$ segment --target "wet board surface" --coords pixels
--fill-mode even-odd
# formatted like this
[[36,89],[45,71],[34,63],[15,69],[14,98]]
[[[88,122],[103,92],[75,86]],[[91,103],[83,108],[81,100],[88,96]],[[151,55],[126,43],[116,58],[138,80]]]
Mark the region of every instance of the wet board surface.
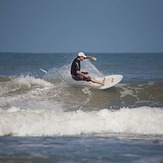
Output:
[[112,87],[118,84],[123,78],[123,76],[121,75],[108,75],[110,76],[105,76],[101,78],[96,78],[96,80],[102,80],[100,81],[104,80],[105,81],[103,86],[99,86],[99,84],[89,82],[91,83],[88,84],[91,84],[89,85],[98,89],[107,89]]

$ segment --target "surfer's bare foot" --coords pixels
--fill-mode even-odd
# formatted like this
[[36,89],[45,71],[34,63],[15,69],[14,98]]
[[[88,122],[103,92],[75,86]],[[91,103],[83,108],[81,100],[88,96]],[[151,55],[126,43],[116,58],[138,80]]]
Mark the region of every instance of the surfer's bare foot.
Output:
[[105,78],[104,78],[101,85],[104,86],[105,84]]
[[101,84],[99,85],[104,86],[105,84],[105,77],[102,81],[96,80],[91,78],[91,82],[98,84]]
[[114,80],[114,78],[112,78],[111,82],[115,81]]

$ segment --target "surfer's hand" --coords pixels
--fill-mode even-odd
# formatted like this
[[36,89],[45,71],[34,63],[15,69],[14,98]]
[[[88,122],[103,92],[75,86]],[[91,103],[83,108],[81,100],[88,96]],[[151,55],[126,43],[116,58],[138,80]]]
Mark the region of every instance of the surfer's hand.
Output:
[[93,57],[90,58],[95,61],[97,60],[97,58]]
[[91,79],[90,75],[88,78],[87,76],[87,79]]
[[88,75],[84,75],[86,78],[90,78],[90,76]]

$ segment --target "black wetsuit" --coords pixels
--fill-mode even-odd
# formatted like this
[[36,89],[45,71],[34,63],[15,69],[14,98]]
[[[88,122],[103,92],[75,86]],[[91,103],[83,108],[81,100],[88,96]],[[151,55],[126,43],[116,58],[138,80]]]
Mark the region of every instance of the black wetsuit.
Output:
[[77,71],[80,71],[80,66],[81,68],[80,64],[80,60],[79,60],[76,58],[75,58],[72,63],[71,68],[71,75],[73,79],[79,81],[77,80],[91,81],[91,80],[90,76],[89,78],[87,78],[81,75],[77,74]]

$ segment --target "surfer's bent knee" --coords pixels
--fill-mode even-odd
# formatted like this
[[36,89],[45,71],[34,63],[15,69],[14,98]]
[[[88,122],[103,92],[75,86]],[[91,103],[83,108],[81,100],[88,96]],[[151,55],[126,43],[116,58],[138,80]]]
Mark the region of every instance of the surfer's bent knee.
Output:
[[78,75],[76,76],[72,76],[73,79],[77,81],[88,81],[86,82],[92,81],[91,77],[85,78],[87,77],[83,77],[82,75]]

